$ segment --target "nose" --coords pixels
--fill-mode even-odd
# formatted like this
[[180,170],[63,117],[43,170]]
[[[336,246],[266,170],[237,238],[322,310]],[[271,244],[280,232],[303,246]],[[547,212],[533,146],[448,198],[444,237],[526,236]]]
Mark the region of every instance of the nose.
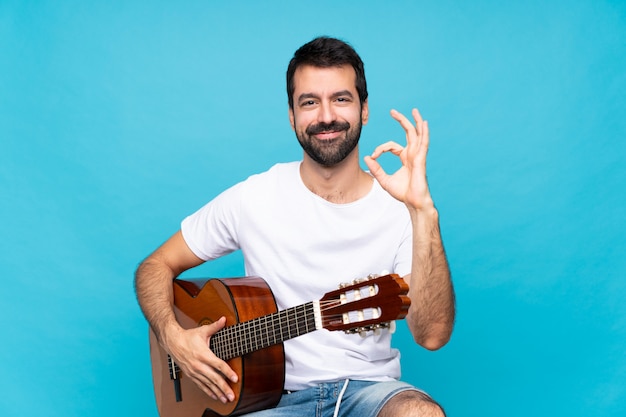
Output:
[[322,103],[319,107],[318,120],[318,122],[325,123],[330,123],[336,120],[336,115],[332,106],[330,103]]

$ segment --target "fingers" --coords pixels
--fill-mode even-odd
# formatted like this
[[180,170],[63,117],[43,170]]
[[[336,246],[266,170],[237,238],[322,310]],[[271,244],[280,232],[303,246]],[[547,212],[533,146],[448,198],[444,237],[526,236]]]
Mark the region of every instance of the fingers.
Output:
[[365,155],[364,160],[371,174],[380,182],[382,178],[387,176],[386,172],[384,170],[378,162],[371,156],[366,156]]
[[371,156],[372,158],[376,159],[381,155],[386,152],[390,152],[395,155],[399,156],[404,149],[404,147],[397,143],[392,141],[387,142],[376,147]]
[[412,114],[416,123],[416,125],[419,125],[423,123],[424,121],[420,113],[417,108],[413,108],[412,110]]
[[195,372],[190,371],[188,374],[194,381],[198,387],[214,400],[218,400],[224,403],[235,400],[234,394],[222,376],[211,367],[208,366],[199,368],[199,371]]
[[[390,113],[393,118],[400,123],[400,124],[407,133],[412,130],[415,130],[415,128],[411,122],[403,114],[393,108]],[[413,113],[414,119],[417,114],[416,123],[417,125],[421,120],[421,116],[417,110],[418,109],[413,109]]]
[[396,110],[391,110],[390,114],[394,119],[398,121],[406,133],[407,145],[409,156],[412,160],[415,156],[420,161],[424,161],[429,147],[429,134],[428,123],[422,117],[417,108],[411,110],[415,122],[415,126],[410,122],[408,118]]
[[389,175],[383,169],[376,159],[380,157],[383,153],[390,152],[395,155],[400,157],[401,161],[404,161],[405,157],[403,154],[404,147],[393,141],[389,141],[389,142],[379,145],[370,156],[366,156],[364,160],[369,169],[371,174],[382,184],[385,184],[388,180]]
[[[391,141],[378,146],[370,156],[366,156],[364,160],[372,175],[389,194],[398,200],[414,207],[422,207],[429,196],[426,174],[426,156],[429,144],[429,134],[428,123],[424,120],[417,109],[412,109],[414,124],[406,117],[396,110],[391,110],[390,114],[401,126],[406,132],[406,147]],[[377,160],[382,154],[389,152],[399,157],[402,166],[393,174],[387,174]]]
[[[233,382],[237,382],[238,378],[237,374],[230,368],[226,362],[220,359],[211,352],[212,356],[216,359],[214,366],[217,370],[223,374],[225,378],[226,378]],[[205,326],[201,326],[199,329],[205,333],[204,338],[207,342],[207,346],[208,348],[209,338],[223,328],[226,322],[226,317],[222,317],[215,322]]]
[[226,380],[227,379],[234,383],[238,382],[238,376],[227,363],[216,356],[208,349],[210,337],[223,328],[226,322],[225,316],[215,322],[205,326],[199,326],[198,331],[202,334],[202,338],[205,342],[205,349],[200,350],[204,357],[200,359],[204,365],[202,371],[197,376],[211,392],[214,399],[218,399],[224,403],[234,400],[234,394],[230,386]]
[[398,121],[407,134],[407,139],[411,139],[408,137],[414,133],[419,137],[422,136],[426,133],[425,128],[426,121],[422,117],[420,113],[417,108],[412,109],[412,113],[415,123],[415,125],[412,124],[406,116],[394,109],[390,111],[391,116],[397,121]]
[[210,338],[224,327],[227,320],[223,317],[213,323],[184,331],[180,341],[172,355],[183,370],[196,384],[203,391],[212,398],[226,403],[235,399],[234,393],[227,380],[238,382],[238,376],[227,363],[215,355],[209,348]]
[[422,129],[422,136],[421,145],[420,145],[423,150],[424,158],[429,148],[429,133],[428,122],[424,120],[423,124]]

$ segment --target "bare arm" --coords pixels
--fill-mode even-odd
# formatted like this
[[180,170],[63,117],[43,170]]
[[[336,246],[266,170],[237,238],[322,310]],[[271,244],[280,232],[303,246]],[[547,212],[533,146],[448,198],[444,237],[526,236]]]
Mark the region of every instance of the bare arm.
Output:
[[233,381],[237,381],[237,376],[229,366],[213,354],[208,347],[210,337],[224,326],[225,319],[223,318],[210,325],[187,330],[183,329],[176,320],[173,309],[173,294],[172,283],[174,278],[187,269],[197,266],[203,262],[188,247],[179,231],[140,264],[135,275],[135,287],[138,301],[143,312],[163,348],[173,357],[186,375],[190,376],[199,387],[214,399],[220,398],[223,402],[234,399],[234,393],[222,375]]
[[[418,111],[413,109],[414,125],[399,112],[392,110],[391,114],[402,126],[406,133],[407,145],[404,147],[394,142],[389,142],[377,147],[371,156],[366,156],[365,161],[372,174],[393,197],[405,203],[409,211],[413,229],[413,249],[411,274],[404,277],[409,285],[409,296],[412,302],[407,319],[409,327],[416,342],[426,348],[432,350],[438,349],[447,343],[452,333],[455,313],[454,290],[439,228],[439,218],[428,187],[426,176],[426,158],[429,142],[428,122],[423,121]],[[381,155],[386,152],[390,152],[399,157],[403,166],[393,175],[388,175],[376,160]]]
[[445,345],[450,338],[453,328],[455,313],[454,291],[439,229],[438,213],[434,206],[429,210],[418,211],[410,209],[413,227],[413,258],[411,274],[405,277],[409,284],[409,296],[412,301],[407,320],[413,336],[417,343],[430,350],[435,350]]

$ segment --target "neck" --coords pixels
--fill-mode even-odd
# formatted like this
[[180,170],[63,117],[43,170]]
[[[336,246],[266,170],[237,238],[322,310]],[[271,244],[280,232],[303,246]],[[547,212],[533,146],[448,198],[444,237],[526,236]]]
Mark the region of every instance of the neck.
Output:
[[360,168],[359,162],[358,147],[342,161],[337,165],[330,167],[325,167],[312,160],[308,155],[304,154],[304,158],[300,168],[300,174],[304,184],[310,191],[330,202],[338,204],[344,204],[353,202],[365,196],[370,190],[373,182],[372,177]]

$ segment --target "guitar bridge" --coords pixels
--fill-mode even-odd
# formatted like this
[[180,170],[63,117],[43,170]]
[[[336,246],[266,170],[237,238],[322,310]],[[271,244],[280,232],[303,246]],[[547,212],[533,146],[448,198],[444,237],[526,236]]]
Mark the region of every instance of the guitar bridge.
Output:
[[182,402],[182,394],[180,382],[181,373],[180,369],[176,363],[168,353],[168,366],[169,370],[170,378],[173,382],[174,386],[175,396],[176,402]]

